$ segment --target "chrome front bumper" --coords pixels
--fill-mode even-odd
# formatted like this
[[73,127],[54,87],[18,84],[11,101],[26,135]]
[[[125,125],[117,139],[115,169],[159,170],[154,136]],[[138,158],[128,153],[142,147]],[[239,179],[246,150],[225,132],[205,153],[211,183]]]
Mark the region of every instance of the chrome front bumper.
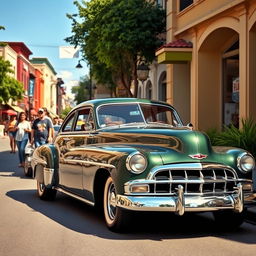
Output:
[[256,194],[244,195],[241,183],[239,183],[235,189],[235,192],[231,194],[220,195],[216,196],[187,195],[184,194],[184,189],[182,185],[179,185],[177,192],[174,196],[143,196],[117,195],[117,206],[125,209],[137,211],[161,211],[174,212],[182,216],[185,212],[197,212],[214,211],[224,209],[231,209],[236,212],[242,212],[246,201],[253,202],[256,198]]

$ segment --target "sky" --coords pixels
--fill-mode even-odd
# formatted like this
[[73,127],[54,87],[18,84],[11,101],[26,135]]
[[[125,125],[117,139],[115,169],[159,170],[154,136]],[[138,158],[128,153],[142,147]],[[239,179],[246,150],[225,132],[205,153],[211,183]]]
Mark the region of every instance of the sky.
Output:
[[68,92],[70,92],[73,85],[76,85],[81,76],[88,75],[88,70],[87,63],[81,61],[83,68],[79,69],[75,68],[78,62],[79,58],[67,59],[59,59],[59,46],[69,45],[64,39],[69,36],[71,36],[71,29],[72,31],[71,21],[66,16],[67,13],[72,14],[77,13],[77,9],[72,0],[0,0],[0,26],[4,26],[6,30],[0,30],[0,41],[23,42],[31,51],[33,53],[29,58],[40,57],[46,57],[50,62],[57,73],[57,77],[61,77],[65,83]]

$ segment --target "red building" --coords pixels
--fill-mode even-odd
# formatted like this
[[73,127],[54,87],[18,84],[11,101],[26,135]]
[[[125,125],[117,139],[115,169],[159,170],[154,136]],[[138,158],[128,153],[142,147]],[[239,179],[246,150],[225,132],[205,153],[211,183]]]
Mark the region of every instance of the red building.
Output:
[[[7,43],[17,54],[17,75],[16,79],[21,82],[24,86],[24,91],[25,91],[23,100],[19,101],[18,105],[30,116],[32,111],[32,115],[37,113],[32,110],[35,108],[37,109],[40,104],[39,99],[38,86],[40,86],[40,80],[41,76],[40,71],[36,70],[31,63],[30,64],[29,58],[32,53],[26,45],[22,42],[7,42]],[[39,79],[36,78],[37,75],[39,75]],[[34,92],[36,92],[35,96]]]

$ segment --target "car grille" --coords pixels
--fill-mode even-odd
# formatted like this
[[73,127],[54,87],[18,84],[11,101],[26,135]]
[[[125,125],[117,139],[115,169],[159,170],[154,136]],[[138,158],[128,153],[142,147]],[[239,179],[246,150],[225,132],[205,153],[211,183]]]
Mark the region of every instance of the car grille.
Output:
[[162,169],[154,173],[151,179],[152,183],[149,185],[150,189],[150,193],[161,194],[165,194],[176,193],[178,186],[181,185],[183,186],[185,194],[192,194],[196,193],[205,194],[232,193],[237,183],[237,178],[235,173],[233,170],[226,168],[205,168],[200,170],[198,169]]

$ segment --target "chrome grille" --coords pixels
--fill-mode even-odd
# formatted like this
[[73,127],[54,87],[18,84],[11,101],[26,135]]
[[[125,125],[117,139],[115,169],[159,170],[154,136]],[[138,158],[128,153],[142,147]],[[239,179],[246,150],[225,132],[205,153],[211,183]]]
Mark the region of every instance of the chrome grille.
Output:
[[178,185],[183,185],[185,194],[195,194],[193,193],[208,194],[229,193],[233,192],[235,187],[237,183],[237,178],[235,173],[233,170],[226,168],[203,168],[201,169],[162,169],[155,172],[151,179],[153,181],[150,185],[150,192],[158,194],[174,193],[177,191]]

